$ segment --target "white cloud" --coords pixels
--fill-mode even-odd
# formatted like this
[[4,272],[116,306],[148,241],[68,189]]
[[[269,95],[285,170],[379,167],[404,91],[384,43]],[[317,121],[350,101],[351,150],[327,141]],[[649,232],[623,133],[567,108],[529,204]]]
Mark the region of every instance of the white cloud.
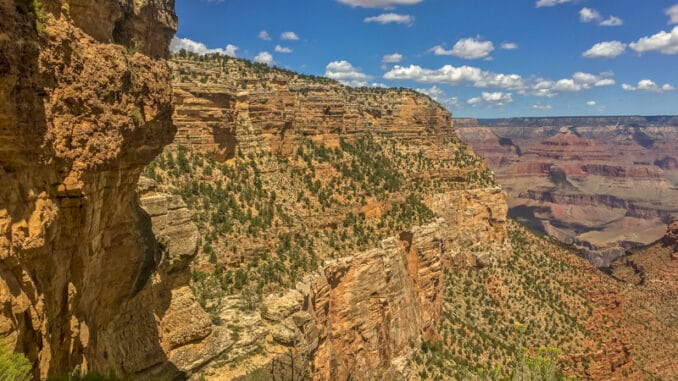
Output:
[[207,48],[205,44],[186,38],[180,38],[174,37],[170,44],[170,50],[173,52],[177,52],[181,50],[181,49],[198,54],[204,54],[217,53],[233,57],[236,57],[236,53],[239,48],[235,45],[229,44],[224,48],[220,48],[212,49]]
[[609,77],[609,73],[604,73],[600,75],[596,75],[582,72],[577,72],[570,78],[562,79],[555,81],[539,79],[532,87],[533,95],[543,97],[552,97],[561,93],[568,92],[576,92],[589,90],[595,87],[602,87],[614,85],[615,81]]
[[286,31],[288,32],[283,32],[280,37],[283,40],[292,40],[294,41],[299,40],[299,39],[298,35],[294,32],[290,31]]
[[518,44],[510,42],[505,42],[507,43],[502,43],[500,46],[501,49],[506,50],[514,50],[519,48]]
[[446,97],[445,92],[435,85],[430,88],[417,88],[416,91],[427,95],[439,103],[447,107],[453,107],[458,105],[458,97]]
[[537,103],[532,106],[532,108],[540,110],[551,110],[552,108],[552,106],[547,104],[543,104]]
[[360,69],[355,67],[349,62],[345,60],[335,61],[329,63],[326,67],[325,76],[338,81],[345,85],[355,87],[362,87],[368,85],[368,81],[372,80],[372,76],[364,74]]
[[484,41],[480,39],[472,38],[465,38],[467,39],[462,39],[456,42],[454,46],[451,50],[446,50],[440,45],[436,46],[431,49],[435,55],[452,55],[466,59],[476,59],[488,57],[491,52],[495,50],[494,45],[491,41]]
[[259,31],[258,38],[265,41],[270,41],[271,39],[271,38],[269,34],[266,30]]
[[610,86],[616,84],[611,73],[602,73],[597,75],[581,72],[577,72],[570,78],[555,80],[540,78],[525,79],[521,75],[497,73],[482,70],[476,67],[468,66],[455,67],[450,65],[446,65],[438,69],[426,69],[417,65],[403,66],[396,65],[389,71],[384,74],[384,78],[390,80],[408,80],[420,83],[439,84],[445,84],[455,86],[467,84],[477,88],[489,88],[509,90],[514,91],[521,95],[532,95],[542,97],[552,97],[565,92],[576,92],[588,90],[597,87]]
[[622,89],[626,91],[640,91],[660,93],[668,91],[672,91],[676,88],[668,83],[660,86],[653,81],[648,79],[644,79],[639,81],[637,85],[633,86],[626,83],[622,84]]
[[427,95],[433,98],[438,97],[444,94],[443,90],[442,90],[438,87],[434,85],[430,88],[426,89],[427,88],[417,88],[416,91]]
[[627,44],[617,41],[609,41],[597,43],[592,47],[583,53],[582,55],[587,58],[614,58],[622,54],[626,49]]
[[282,46],[280,45],[276,45],[274,49],[275,51],[275,52],[287,54],[292,53],[293,51],[291,48]]
[[678,4],[676,4],[665,10],[665,13],[670,19],[668,23],[671,24],[678,24]]
[[437,70],[427,69],[421,67],[417,65],[411,65],[407,67],[396,65],[388,72],[384,74],[384,78],[390,80],[410,80],[421,83],[457,85],[466,84],[470,84],[478,88],[499,88],[515,90],[520,90],[525,88],[525,84],[522,77],[516,74],[509,74],[493,73],[488,71],[484,71],[476,67],[467,66],[455,67],[450,65],[446,65]]
[[591,100],[592,101],[587,101],[586,104],[591,107],[595,107],[597,103],[596,102]]
[[579,11],[580,21],[584,23],[586,23],[594,21],[601,19],[601,17],[599,13],[594,9],[588,8],[584,7],[586,8],[583,8]]
[[619,26],[623,25],[623,20],[618,17],[611,15],[605,20],[598,11],[594,9],[585,7],[579,11],[579,18],[582,23],[588,23],[592,22],[597,21],[599,26]]
[[614,16],[609,16],[607,19],[603,20],[599,23],[599,25],[604,26],[619,26],[623,25],[623,20],[618,17]]
[[377,8],[389,8],[400,5],[411,5],[418,4],[424,0],[338,0],[338,2],[348,5],[352,7]]
[[383,56],[382,61],[384,63],[397,63],[402,61],[403,57],[404,56],[398,53],[394,53],[392,54],[388,54]]
[[265,51],[261,51],[254,59],[254,62],[261,63],[268,65],[272,64],[274,62],[273,57],[271,54]]
[[472,98],[467,101],[467,104],[474,106],[483,103],[493,106],[503,106],[506,104],[513,102],[512,93],[496,92],[482,92],[481,96],[479,97]]
[[671,32],[660,31],[660,32],[648,37],[641,38],[635,42],[630,43],[629,46],[638,53],[642,53],[650,51],[657,51],[661,53],[669,55],[678,54],[678,26],[675,26]]
[[536,7],[551,7],[562,4],[570,2],[574,0],[538,0],[536,3]]
[[366,23],[378,23],[383,25],[393,23],[397,23],[401,24],[410,25],[414,22],[414,17],[410,15],[405,15],[393,13],[386,13],[378,16],[374,16],[365,18],[364,21]]

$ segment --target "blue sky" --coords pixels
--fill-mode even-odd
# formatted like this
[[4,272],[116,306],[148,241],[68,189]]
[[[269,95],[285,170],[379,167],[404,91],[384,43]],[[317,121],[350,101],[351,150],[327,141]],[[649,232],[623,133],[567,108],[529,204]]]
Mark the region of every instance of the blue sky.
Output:
[[179,31],[172,45],[173,49],[185,48],[199,53],[215,51],[311,74],[328,76],[350,85],[409,87],[426,92],[448,108],[455,116],[487,118],[496,117],[576,115],[678,114],[678,0],[178,0]]

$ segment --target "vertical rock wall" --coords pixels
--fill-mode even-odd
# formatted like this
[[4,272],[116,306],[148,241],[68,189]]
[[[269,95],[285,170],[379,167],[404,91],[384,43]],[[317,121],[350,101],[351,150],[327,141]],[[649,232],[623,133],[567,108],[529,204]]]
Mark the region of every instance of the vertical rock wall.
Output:
[[[142,210],[135,190],[140,171],[173,137],[170,71],[166,62],[167,48],[177,26],[173,0],[0,0],[0,207],[0,334],[35,363],[36,377],[63,373],[79,365],[83,369],[110,369],[131,374],[167,366],[172,349],[211,333],[208,321],[180,338],[168,333],[174,312],[198,307],[190,294],[177,295],[173,288],[182,289],[188,282],[185,260],[168,260],[171,252],[181,258],[194,256],[197,241],[182,248],[156,242],[150,220],[159,218]],[[183,228],[191,235],[190,221]],[[167,213],[177,213],[170,206]]]

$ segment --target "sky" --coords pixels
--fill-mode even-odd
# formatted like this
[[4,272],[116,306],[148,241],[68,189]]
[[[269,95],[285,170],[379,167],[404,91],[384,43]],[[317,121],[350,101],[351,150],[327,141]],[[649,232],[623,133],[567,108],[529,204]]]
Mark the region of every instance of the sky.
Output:
[[678,115],[678,0],[176,0],[179,29],[171,45],[172,50],[186,49],[197,53],[216,52],[305,73],[330,77],[350,86],[410,87],[428,94],[450,110],[457,117],[497,118],[528,116],[616,115]]

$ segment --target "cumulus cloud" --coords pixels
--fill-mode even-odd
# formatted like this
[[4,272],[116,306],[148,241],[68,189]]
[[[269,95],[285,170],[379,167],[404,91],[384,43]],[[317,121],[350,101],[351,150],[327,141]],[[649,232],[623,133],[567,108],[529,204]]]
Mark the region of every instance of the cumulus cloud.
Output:
[[617,41],[608,41],[604,42],[597,43],[592,47],[583,53],[582,55],[587,58],[614,58],[622,54],[626,50],[627,44]]
[[532,108],[540,110],[551,110],[552,108],[552,106],[547,104],[543,104],[537,103],[532,106]]
[[299,40],[299,39],[298,35],[295,32],[289,31],[285,32],[283,32],[280,37],[283,40],[290,40],[294,41]]
[[551,7],[562,4],[571,2],[574,0],[538,0],[536,3],[536,7]]
[[292,53],[293,51],[291,48],[282,46],[280,45],[276,45],[274,49],[275,51],[275,52],[287,54]]
[[200,54],[204,54],[217,53],[230,56],[232,57],[236,57],[236,53],[239,48],[235,45],[229,44],[224,48],[209,49],[204,43],[199,42],[186,38],[180,38],[174,37],[170,44],[170,50],[173,52],[177,52],[183,49],[189,52]]
[[503,106],[506,104],[513,102],[512,93],[496,92],[482,92],[480,97],[471,98],[466,103],[472,106],[475,106],[479,104],[485,104],[493,106]]
[[588,8],[584,7],[586,8],[583,8],[579,11],[580,21],[584,23],[586,23],[594,21],[601,19],[599,12],[594,9]]
[[272,64],[274,62],[273,57],[269,52],[263,51],[259,53],[254,57],[254,62],[261,63],[268,65]]
[[458,97],[447,97],[444,91],[435,85],[429,88],[417,88],[416,91],[425,94],[429,96],[436,101],[441,104],[448,107],[452,107],[458,105]]
[[637,85],[632,85],[624,83],[622,85],[622,89],[626,91],[639,91],[660,93],[668,91],[672,91],[676,88],[668,83],[660,86],[653,81],[648,79],[644,79],[639,81]]
[[266,30],[259,31],[258,38],[265,41],[270,41],[271,39],[271,38],[269,34]]
[[588,23],[596,21],[601,26],[619,26],[623,25],[623,21],[621,18],[611,15],[607,19],[603,19],[602,15],[596,10],[591,8],[583,7],[579,12],[579,18],[582,23]]
[[404,56],[398,53],[394,53],[392,54],[388,54],[383,56],[382,59],[382,63],[398,63],[402,61],[403,57]]
[[411,65],[407,67],[396,65],[388,72],[384,74],[384,78],[390,80],[410,80],[421,83],[457,85],[466,84],[470,84],[478,88],[498,88],[518,90],[526,88],[523,78],[519,75],[515,74],[506,74],[494,73],[482,70],[476,67],[467,66],[455,67],[451,65],[446,65],[436,70],[423,68],[417,65]]
[[507,43],[502,43],[500,46],[501,49],[506,50],[514,50],[519,48],[518,44],[510,42],[505,42]]
[[364,21],[366,23],[378,23],[383,25],[393,23],[403,24],[408,25],[412,25],[414,21],[414,17],[410,15],[405,15],[393,13],[385,13],[380,15],[365,18]]
[[592,101],[587,101],[586,104],[591,107],[595,107],[597,103],[595,102],[597,101],[594,101],[590,100]]
[[344,4],[348,5],[352,7],[375,8],[391,8],[395,6],[404,5],[412,5],[417,4],[422,2],[424,0],[338,0],[338,2]]
[[665,10],[665,14],[670,18],[669,23],[670,24],[678,24],[678,4],[676,4]]
[[623,25],[623,20],[618,17],[614,16],[609,16],[607,19],[603,20],[599,23],[599,25],[604,26],[619,26]]
[[581,72],[574,73],[573,77],[554,80],[539,78],[524,79],[521,75],[513,74],[496,73],[469,66],[455,67],[451,65],[446,65],[438,69],[431,69],[423,68],[417,65],[403,66],[396,65],[389,71],[384,74],[384,78],[390,80],[408,80],[420,83],[456,85],[470,85],[477,88],[490,88],[514,91],[521,95],[532,95],[542,97],[552,97],[565,92],[575,92],[587,90],[597,87],[610,86],[616,84],[611,73],[592,74]]
[[651,36],[641,38],[638,40],[629,44],[632,49],[639,53],[655,51],[668,55],[678,54],[678,26],[675,26],[671,32],[661,31]]
[[359,87],[368,86],[368,83],[373,77],[363,73],[360,69],[355,67],[349,62],[345,60],[340,61],[334,61],[329,63],[326,67],[325,76],[332,79],[336,80],[345,85],[355,87]]
[[433,98],[438,97],[444,94],[443,90],[442,90],[438,87],[434,85],[430,88],[417,88],[416,91],[427,95]]
[[434,47],[430,50],[436,55],[452,55],[466,59],[476,59],[489,57],[490,53],[495,50],[494,45],[491,41],[484,41],[478,38],[466,38],[457,41],[451,50],[446,50],[440,45]]
[[611,78],[609,78],[610,74],[606,73],[599,75],[581,72],[577,72],[570,78],[561,79],[557,81],[542,79],[536,81],[532,88],[533,92],[533,95],[543,97],[552,97],[561,93],[570,92],[576,92],[589,90],[595,87],[602,87],[614,85],[615,81]]

